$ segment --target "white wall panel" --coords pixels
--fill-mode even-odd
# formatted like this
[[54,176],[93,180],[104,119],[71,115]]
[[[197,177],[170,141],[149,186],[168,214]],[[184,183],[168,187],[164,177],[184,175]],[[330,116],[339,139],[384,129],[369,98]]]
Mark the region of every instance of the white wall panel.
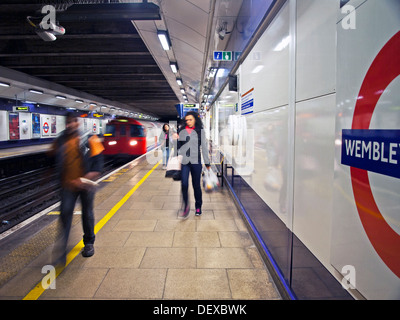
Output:
[[[251,174],[242,176],[243,178],[271,208],[286,225],[287,221],[287,175],[288,170],[287,165],[287,135],[288,107],[285,106],[246,116],[248,133],[247,138],[247,143],[253,143],[254,147],[254,169]],[[255,138],[253,142],[248,138],[252,136]]]
[[280,13],[274,20],[251,51],[241,67],[240,90],[242,95],[254,87],[254,112],[257,112],[288,104],[289,58],[289,52],[288,48],[289,40],[289,7],[287,4],[282,8]]
[[335,92],[336,78],[336,24],[337,12],[336,10],[339,6],[339,0],[302,0],[297,2],[297,44],[296,67],[296,101],[300,101],[328,94]]
[[57,116],[56,119],[57,132],[56,134],[57,136],[65,130],[66,124],[66,120],[65,116]]
[[299,238],[318,258],[324,264],[329,266],[330,238],[333,185],[334,174],[333,169],[334,164],[335,116],[335,110],[336,98],[335,94],[301,102],[296,104],[295,170],[294,193],[294,232]]
[[0,111],[0,141],[4,141],[8,140],[8,130],[7,132],[8,126],[8,115],[7,111]]

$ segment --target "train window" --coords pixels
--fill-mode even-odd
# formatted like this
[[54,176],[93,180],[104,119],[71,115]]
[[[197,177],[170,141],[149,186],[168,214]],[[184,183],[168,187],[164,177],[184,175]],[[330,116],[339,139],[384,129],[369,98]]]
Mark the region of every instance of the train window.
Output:
[[125,125],[121,125],[120,128],[120,136],[126,136],[126,126]]
[[145,134],[144,127],[140,125],[130,125],[130,136],[133,137],[145,137]]
[[115,136],[115,133],[116,129],[115,125],[109,125],[109,123],[106,127],[106,131],[105,136]]

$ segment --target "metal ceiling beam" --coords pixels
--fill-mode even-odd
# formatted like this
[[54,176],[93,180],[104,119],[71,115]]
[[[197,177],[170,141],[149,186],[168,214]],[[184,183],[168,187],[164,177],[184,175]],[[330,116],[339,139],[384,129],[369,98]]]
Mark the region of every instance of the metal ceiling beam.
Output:
[[83,21],[109,21],[132,20],[161,20],[160,9],[155,3],[114,3],[110,4],[106,3],[107,4],[74,4],[65,11],[57,14],[57,19],[59,19],[60,23],[66,22]]
[[[159,11],[159,7],[151,3],[90,5],[74,4],[62,12],[57,10],[57,20],[67,31],[65,35],[58,37],[56,41],[49,43],[41,41],[26,20],[26,15],[33,15],[45,4],[52,4],[41,0],[27,0],[20,4],[15,6],[18,0],[12,1],[3,0],[0,6],[0,41],[0,59],[2,65],[34,77],[38,80],[50,81],[56,87],[65,87],[60,94],[68,95],[68,88],[85,94],[94,95],[102,99],[106,99],[115,104],[121,103],[120,107],[147,109],[147,113],[157,114],[162,117],[175,116],[176,112],[174,105],[178,102],[175,94],[161,72],[157,64],[130,21],[134,17],[126,15],[139,13],[127,12],[126,8],[152,7]],[[84,8],[91,10],[85,13]],[[72,0],[68,3],[78,2]]]

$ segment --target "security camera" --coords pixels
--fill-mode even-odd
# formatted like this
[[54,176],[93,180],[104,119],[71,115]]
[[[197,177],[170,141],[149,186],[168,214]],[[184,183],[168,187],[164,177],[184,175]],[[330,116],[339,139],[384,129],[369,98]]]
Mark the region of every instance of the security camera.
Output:
[[47,24],[48,23],[45,23],[41,22],[36,30],[35,30],[38,35],[45,41],[52,41],[56,40],[56,36],[64,35],[65,33],[65,28],[62,27],[51,22]]
[[220,40],[224,40],[226,33],[227,32],[223,29],[219,31],[218,34]]
[[56,40],[56,36],[50,32],[39,29],[38,29],[34,31],[45,41],[52,41]]
[[56,36],[63,35],[65,34],[65,28],[52,22],[48,23],[41,22],[39,25],[40,29],[44,30],[51,33]]
[[224,21],[223,21],[221,25],[219,27],[217,31],[218,35],[220,40],[224,40],[225,37],[227,33],[228,34],[232,33],[227,31],[227,26],[228,22]]
[[45,41],[54,41],[56,40],[56,36],[60,36],[65,34],[65,28],[59,25],[52,22],[46,23],[42,21],[37,26],[36,24],[31,21],[35,19],[40,19],[28,16],[27,20],[34,28],[36,33]]

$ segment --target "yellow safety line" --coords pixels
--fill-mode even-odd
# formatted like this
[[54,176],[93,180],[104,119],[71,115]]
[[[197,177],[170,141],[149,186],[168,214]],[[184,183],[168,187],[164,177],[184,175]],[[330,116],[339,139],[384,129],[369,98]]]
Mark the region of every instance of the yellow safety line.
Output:
[[[160,160],[130,191],[96,224],[94,231],[96,235],[98,231],[99,231],[123,205],[149,176],[157,167],[161,162]],[[82,239],[68,254],[66,260],[65,266],[56,269],[56,273],[55,280],[59,275],[80,252],[84,246]],[[43,278],[22,300],[37,300],[43,293],[51,283],[47,284],[46,288],[43,288],[42,284]]]

